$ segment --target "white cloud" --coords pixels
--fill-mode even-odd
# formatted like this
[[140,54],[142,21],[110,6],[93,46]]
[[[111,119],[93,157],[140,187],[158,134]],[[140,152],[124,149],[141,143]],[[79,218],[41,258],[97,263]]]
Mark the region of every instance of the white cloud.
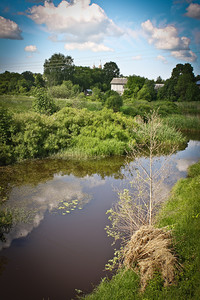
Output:
[[27,52],[36,52],[37,51],[37,47],[34,45],[30,45],[28,46],[27,46],[23,49]]
[[15,22],[5,18],[1,16],[0,17],[0,38],[5,39],[9,39],[22,40],[21,32],[22,32],[19,27]]
[[152,22],[149,20],[145,21],[147,22],[142,23],[142,27],[148,37],[148,40],[150,44],[154,44],[158,49],[169,50],[187,50],[189,49],[190,39],[186,37],[178,37],[178,32],[175,26],[169,25],[163,28],[158,28],[153,26]]
[[[91,0],[75,0],[70,2],[63,0],[57,7],[53,3],[45,2],[44,5],[34,6],[30,9],[28,13],[28,17],[32,19],[36,23],[42,25],[44,24],[46,28],[52,35],[55,41],[60,39],[63,41],[67,42],[67,45],[76,46],[80,49],[80,43],[92,42],[101,44],[106,36],[114,36],[118,37],[125,33],[119,28],[112,20],[108,18],[104,11],[99,5],[95,4],[91,4]],[[103,51],[111,51],[107,46],[107,50],[105,46]],[[100,49],[102,46],[100,44]],[[86,43],[84,46],[86,47]]]
[[197,60],[197,57],[195,53],[194,53],[190,50],[181,50],[179,51],[173,51],[171,52],[172,56],[176,57],[175,58],[190,62],[193,62]]
[[147,37],[149,44],[153,44],[158,49],[171,51],[171,55],[179,59],[191,62],[196,61],[197,57],[190,49],[189,44],[190,46],[190,39],[186,37],[179,37],[178,35],[178,31],[175,26],[171,25],[166,26],[162,28],[158,28],[154,26],[150,20],[147,20],[147,21],[141,24],[142,28],[144,31]]
[[163,56],[162,55],[158,55],[157,57],[158,58],[156,59],[161,61],[165,64],[169,63],[168,62],[167,59]]
[[200,5],[196,3],[191,3],[187,9],[187,13],[185,15],[192,18],[200,20]]
[[143,57],[139,55],[137,56],[132,57],[133,60],[141,60],[142,58]]
[[90,50],[94,52],[112,51],[114,50],[102,44],[98,44],[93,42],[86,42],[84,43],[69,43],[65,44],[65,49],[68,50],[72,50],[76,49],[81,50]]

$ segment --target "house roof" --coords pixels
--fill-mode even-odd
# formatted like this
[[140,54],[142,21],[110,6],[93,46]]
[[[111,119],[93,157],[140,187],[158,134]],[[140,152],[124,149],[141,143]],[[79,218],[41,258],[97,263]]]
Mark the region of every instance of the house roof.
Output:
[[113,78],[111,82],[111,84],[125,85],[127,82],[127,78]]
[[200,80],[195,83],[198,85],[200,85]]
[[164,86],[164,84],[158,83],[160,84],[156,83],[155,85],[155,89],[158,89]]

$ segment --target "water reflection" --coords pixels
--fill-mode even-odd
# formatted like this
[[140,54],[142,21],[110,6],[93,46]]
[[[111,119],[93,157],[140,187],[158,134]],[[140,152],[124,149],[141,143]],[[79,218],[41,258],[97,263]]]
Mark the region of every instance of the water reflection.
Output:
[[[1,243],[1,247],[9,247],[1,252],[4,256],[9,258],[9,262],[0,259],[0,273],[3,272],[0,282],[1,295],[6,295],[5,299],[51,299],[71,299],[75,294],[75,288],[89,291],[92,289],[91,282],[95,284],[106,274],[102,272],[108,259],[112,257],[113,251],[111,247],[111,241],[107,238],[104,228],[109,223],[105,213],[118,198],[112,187],[119,188],[128,172],[125,167],[125,161],[123,157],[119,157],[104,160],[92,161],[73,162],[57,160],[32,161],[0,169],[0,182],[2,197],[7,198],[3,206],[11,209],[13,216],[13,226],[10,231],[6,233],[6,243]],[[186,176],[186,167],[190,164],[199,160],[200,156],[200,142],[190,141],[185,151],[178,151],[174,156],[173,172],[169,175],[175,182],[178,177]],[[11,280],[16,288],[8,291],[7,287]],[[21,282],[25,283],[21,289],[17,286]],[[27,237],[21,239],[18,237]]]

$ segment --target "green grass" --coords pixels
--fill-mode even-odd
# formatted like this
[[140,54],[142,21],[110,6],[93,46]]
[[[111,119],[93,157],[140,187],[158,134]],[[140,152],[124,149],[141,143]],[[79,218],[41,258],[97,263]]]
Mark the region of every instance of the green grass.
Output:
[[198,116],[190,116],[176,115],[172,115],[165,118],[164,117],[164,122],[170,126],[174,127],[182,131],[200,131],[200,117]]
[[158,299],[175,300],[180,299],[184,300],[193,299],[199,299],[200,291],[200,219],[200,162],[188,168],[188,178],[180,180],[173,188],[171,197],[164,205],[157,217],[157,226],[162,227],[166,227],[172,229],[172,234],[174,242],[174,250],[182,267],[181,271],[177,272],[176,284],[169,287],[163,287],[162,280],[159,274],[155,274],[154,278],[149,283],[144,293],[142,294],[139,289],[139,276],[130,270],[127,271],[119,270],[115,276],[113,276],[111,280],[107,279],[103,280],[93,293],[81,299],[96,300],[104,299],[105,300],[116,299],[120,300],[125,299],[141,299],[145,300]]
[[[21,113],[28,112],[32,109],[32,105],[34,98],[33,96],[19,95],[0,95],[0,106],[2,106],[7,109],[8,109],[13,113]],[[102,109],[102,103],[100,102],[93,102],[88,99],[89,100],[81,100],[76,98],[70,99],[60,99],[54,98],[55,102],[57,106],[61,109],[65,107],[71,107],[78,108],[83,109],[81,108],[86,108],[90,111],[98,111]]]
[[2,106],[7,109],[8,109],[13,113],[20,113],[27,112],[31,110],[32,110],[32,103],[34,99],[35,98],[31,96],[17,95],[0,95],[0,106]]
[[177,104],[182,114],[191,114],[195,115],[200,114],[200,103],[199,101],[195,101],[193,102],[177,102]]

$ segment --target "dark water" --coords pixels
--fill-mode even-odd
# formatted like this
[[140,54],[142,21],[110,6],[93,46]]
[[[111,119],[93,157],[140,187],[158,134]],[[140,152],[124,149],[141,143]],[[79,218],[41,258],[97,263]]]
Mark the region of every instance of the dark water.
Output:
[[[113,255],[112,240],[106,236],[105,227],[108,223],[106,212],[117,199],[117,194],[114,188],[120,188],[124,180],[124,175],[126,171],[124,158],[116,158],[94,161],[71,162],[54,160],[32,161],[13,166],[0,169],[0,182],[2,197],[8,197],[4,205],[11,209],[16,221],[9,233],[5,234],[6,242],[0,242],[0,300],[60,300],[75,298],[76,293],[75,289],[81,290],[85,293],[92,291],[94,286],[100,282],[101,278],[106,276],[104,269],[106,263]],[[186,149],[178,152],[174,155],[172,178],[174,183],[181,177],[186,176],[187,167],[200,159],[200,142],[190,141]]]

